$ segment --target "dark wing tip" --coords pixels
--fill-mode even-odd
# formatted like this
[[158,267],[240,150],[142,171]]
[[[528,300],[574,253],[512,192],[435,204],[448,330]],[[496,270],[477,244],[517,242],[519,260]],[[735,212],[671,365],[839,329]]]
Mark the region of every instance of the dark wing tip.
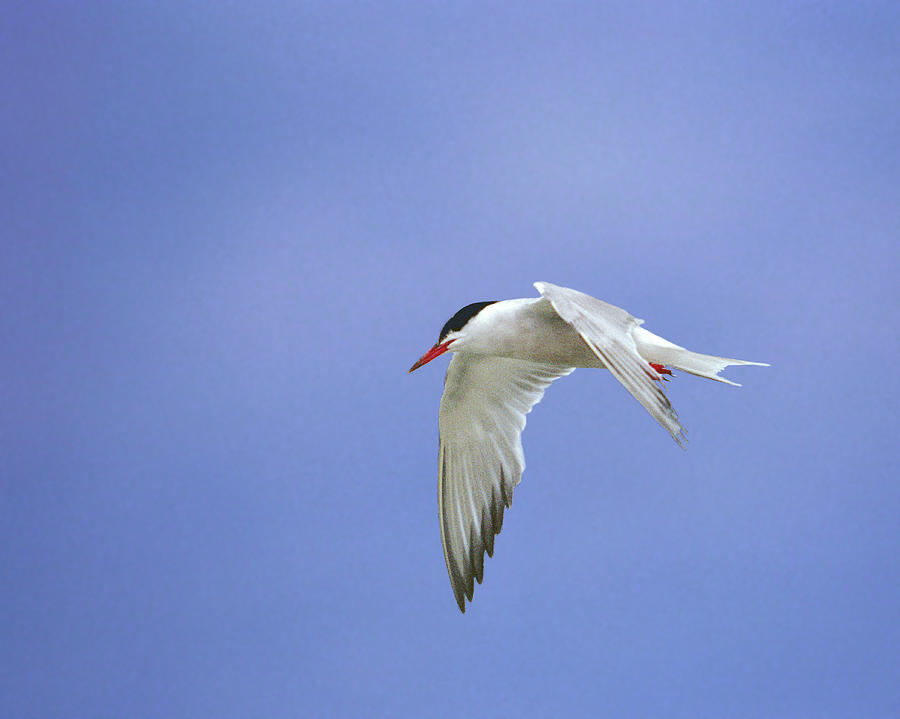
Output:
[[[481,533],[473,526],[470,538],[470,552],[467,558],[466,567],[461,569],[453,563],[453,569],[449,569],[452,560],[448,560],[448,570],[450,575],[451,585],[458,606],[461,612],[465,613],[467,601],[472,602],[474,597],[475,582],[483,584],[484,568],[484,556],[492,557],[494,548],[494,538],[499,535],[504,515],[504,502],[495,493],[493,500],[491,523],[482,525]],[[500,522],[493,522],[494,517]]]

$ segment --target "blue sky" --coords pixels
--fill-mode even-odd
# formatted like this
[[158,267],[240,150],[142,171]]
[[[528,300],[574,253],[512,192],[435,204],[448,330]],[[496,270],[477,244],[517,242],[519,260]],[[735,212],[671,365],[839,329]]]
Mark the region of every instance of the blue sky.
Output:
[[[0,713],[7,717],[387,716],[886,717],[900,708],[900,485],[897,466],[898,246],[900,231],[900,11],[896,3],[237,3],[57,3],[11,3],[0,25],[0,226],[0,370]],[[698,351],[771,362],[772,368],[731,368],[740,390],[680,374],[667,388],[692,441],[683,453],[606,372],[581,370],[555,384],[531,416],[523,438],[528,466],[470,611],[459,614],[444,570],[436,511],[437,412],[445,361],[405,374],[457,308],[476,300],[532,296],[535,279],[574,287],[629,309],[653,331]]]

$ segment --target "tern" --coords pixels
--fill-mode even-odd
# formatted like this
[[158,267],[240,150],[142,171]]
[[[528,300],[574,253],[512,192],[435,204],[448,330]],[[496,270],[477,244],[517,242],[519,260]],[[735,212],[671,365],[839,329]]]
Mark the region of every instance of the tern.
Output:
[[671,368],[740,387],[717,375],[729,365],[769,365],[691,352],[640,327],[644,322],[618,307],[578,291],[543,282],[535,282],[540,297],[472,303],[461,309],[444,324],[437,342],[408,371],[412,372],[447,352],[454,353],[447,370],[439,414],[439,455],[438,494],[440,526],[445,562],[457,604],[463,614],[474,593],[474,580],[482,584],[485,552],[493,557],[494,538],[501,530],[505,508],[511,507],[514,488],[519,484],[525,465],[521,439],[527,416],[551,382],[580,368],[606,368],[683,448],[685,432],[659,381],[672,374]]

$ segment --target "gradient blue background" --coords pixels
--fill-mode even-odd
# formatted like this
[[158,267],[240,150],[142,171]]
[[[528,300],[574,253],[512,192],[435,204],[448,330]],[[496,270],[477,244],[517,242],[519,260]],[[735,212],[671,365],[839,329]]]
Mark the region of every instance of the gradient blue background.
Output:
[[[898,480],[898,239],[900,231],[900,6],[896,3],[437,3],[8,2],[0,22],[0,303],[0,716],[9,718],[394,716],[897,717],[900,710],[900,484]],[[535,279],[574,287],[625,307],[659,334],[700,351],[772,362],[772,368],[732,368],[741,390],[682,375],[667,387],[692,441],[684,453],[606,373],[581,371],[555,384],[530,418],[524,437],[528,468],[470,611],[459,614],[445,574],[436,515],[437,411],[446,360],[406,375],[452,313],[473,300],[531,296]]]

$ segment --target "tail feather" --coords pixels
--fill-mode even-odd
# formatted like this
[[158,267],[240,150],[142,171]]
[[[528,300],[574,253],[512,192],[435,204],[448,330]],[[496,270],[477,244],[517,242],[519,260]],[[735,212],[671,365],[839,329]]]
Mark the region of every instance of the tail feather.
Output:
[[717,375],[730,365],[770,366],[766,363],[754,362],[696,353],[674,344],[638,326],[632,334],[640,354],[650,362],[661,364],[698,376],[736,386],[742,386]]

